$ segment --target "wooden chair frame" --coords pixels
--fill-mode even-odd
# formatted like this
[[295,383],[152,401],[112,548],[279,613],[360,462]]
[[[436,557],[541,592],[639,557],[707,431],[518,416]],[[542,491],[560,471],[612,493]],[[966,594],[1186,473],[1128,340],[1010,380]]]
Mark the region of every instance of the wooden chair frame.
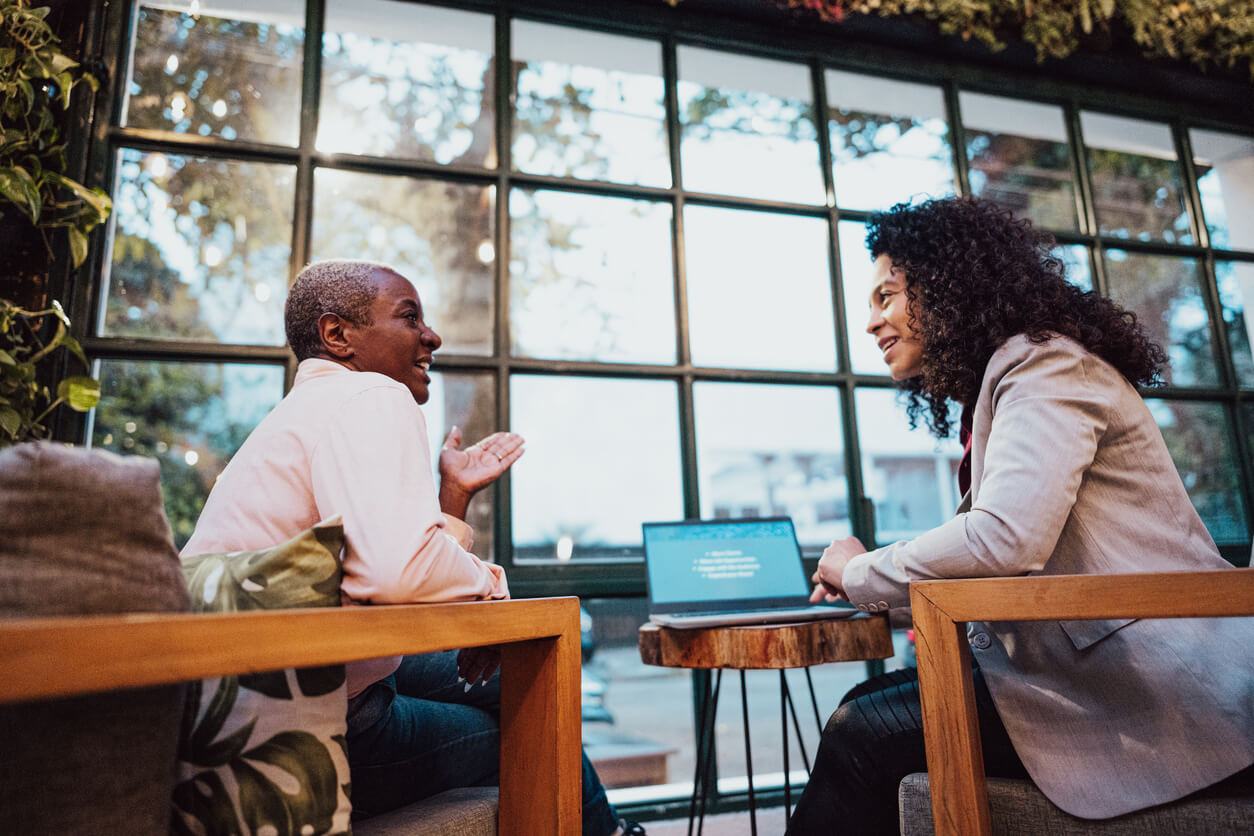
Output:
[[966,631],[967,621],[1082,620],[1129,618],[1172,618],[1254,616],[1254,569],[1105,575],[1044,576],[912,582],[911,599],[934,826],[937,836],[964,836],[992,832]]
[[498,818],[500,836],[529,836],[540,833],[574,836],[581,831],[580,660],[578,599],[571,597],[512,601],[305,609],[248,613],[96,616],[0,620],[0,704],[179,682],[219,675],[332,664],[363,659],[498,644],[502,646],[501,777]]

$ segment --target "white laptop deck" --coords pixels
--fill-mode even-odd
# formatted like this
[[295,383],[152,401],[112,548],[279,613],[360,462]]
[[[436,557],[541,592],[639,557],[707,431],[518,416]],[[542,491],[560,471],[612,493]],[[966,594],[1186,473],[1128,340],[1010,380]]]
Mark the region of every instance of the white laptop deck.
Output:
[[791,519],[783,517],[736,520],[691,520],[642,524],[651,623],[673,628],[704,628],[720,626],[768,624],[848,617],[858,612],[851,604],[813,605],[808,601],[811,590]]

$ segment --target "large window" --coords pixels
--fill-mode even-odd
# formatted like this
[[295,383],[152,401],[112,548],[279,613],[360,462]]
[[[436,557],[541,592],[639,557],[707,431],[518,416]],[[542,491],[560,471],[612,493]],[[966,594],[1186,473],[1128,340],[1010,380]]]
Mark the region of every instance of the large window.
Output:
[[[864,242],[867,217],[898,202],[969,193],[997,201],[1055,234],[1070,281],[1127,305],[1170,354],[1168,382],[1150,401],[1189,494],[1226,557],[1249,562],[1254,453],[1254,130],[1148,101],[1121,102],[1119,113],[1079,84],[1042,81],[1028,98],[997,72],[825,49],[800,51],[673,26],[662,3],[655,21],[605,22],[591,6],[499,0],[440,5],[399,0],[259,0],[253,3],[137,1],[107,5],[108,31],[122,33],[108,70],[115,86],[90,158],[115,199],[95,282],[74,312],[103,382],[103,400],[87,428],[91,444],[160,459],[168,512],[179,544],[188,538],[214,477],[290,382],[295,367],[284,345],[282,314],[288,283],[303,263],[331,257],[388,261],[414,281],[441,338],[426,416],[433,446],[456,424],[472,439],[508,427],[527,437],[528,455],[470,509],[480,553],[505,565],[515,594],[582,594],[601,645],[590,668],[605,690],[596,731],[607,751],[649,738],[673,768],[635,781],[634,799],[679,798],[691,774],[691,677],[640,667],[633,641],[644,614],[639,525],[645,520],[791,515],[810,566],[831,538],[854,534],[871,544],[912,536],[946,519],[957,504],[958,443],[911,430],[866,327],[870,265]],[[680,730],[654,730],[639,700],[659,687]],[[736,787],[735,737],[719,755],[725,786]],[[842,673],[823,687],[826,714],[848,677]]]

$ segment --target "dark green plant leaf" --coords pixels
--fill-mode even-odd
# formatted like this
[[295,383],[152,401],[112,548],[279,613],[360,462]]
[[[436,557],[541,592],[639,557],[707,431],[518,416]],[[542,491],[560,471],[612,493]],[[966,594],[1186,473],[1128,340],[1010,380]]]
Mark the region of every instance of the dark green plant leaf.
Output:
[[[330,829],[337,804],[337,777],[334,764],[324,745],[314,736],[304,732],[291,731],[278,734],[243,755],[243,760],[232,762],[231,767],[240,788],[240,805],[246,824],[255,833],[272,826],[279,834],[324,833]],[[250,765],[248,761],[263,763],[289,774],[300,789],[294,794],[287,793],[273,782],[262,772]]]
[[52,72],[55,74],[60,74],[78,66],[78,62],[75,61],[62,53],[57,53],[52,56],[51,65]]
[[217,688],[203,716],[189,740],[189,747],[195,751],[202,751],[207,749],[215,738],[219,735],[238,697],[239,686],[236,677],[225,676],[220,679]]
[[[172,798],[175,810],[171,818],[172,832],[181,836],[193,836],[200,833],[207,833],[216,836],[235,836],[239,831],[231,798],[220,776],[212,771],[200,772],[189,780],[181,783],[175,787]],[[199,823],[200,828],[190,829],[182,819],[180,811],[184,812]]]
[[255,721],[251,721],[244,726],[234,732],[202,749],[192,753],[198,757],[188,758],[189,762],[202,766],[215,767],[234,762],[247,744],[255,725]]
[[295,670],[296,680],[301,693],[308,697],[316,697],[332,693],[345,683],[346,677],[344,664],[308,668],[299,668]]
[[76,339],[67,333],[63,341],[63,346],[69,351],[86,367],[89,365],[84,352],[81,346]]
[[88,239],[86,235],[77,228],[71,227],[67,230],[69,240],[72,266],[75,268],[79,267],[86,259],[88,252]]
[[63,400],[71,409],[77,412],[85,412],[95,407],[99,402],[101,394],[100,383],[91,377],[81,376],[62,379],[57,388],[58,398]]
[[292,700],[293,696],[283,670],[259,673],[243,674],[238,676],[240,687],[255,691],[274,699]]
[[0,406],[0,428],[11,438],[16,438],[18,432],[22,425],[22,419],[18,412],[8,406]]

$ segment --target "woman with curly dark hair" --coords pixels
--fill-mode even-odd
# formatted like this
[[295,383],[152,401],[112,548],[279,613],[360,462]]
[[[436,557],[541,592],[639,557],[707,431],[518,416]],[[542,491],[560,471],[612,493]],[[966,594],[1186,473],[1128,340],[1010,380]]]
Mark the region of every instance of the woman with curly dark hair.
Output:
[[[908,394],[911,425],[922,416],[937,437],[949,436],[957,404],[964,455],[958,476],[963,499],[955,518],[916,538],[869,551],[853,536],[832,542],[819,562],[813,599],[847,600],[868,613],[908,607],[911,580],[1042,574],[1092,574],[1228,568],[1185,492],[1156,424],[1135,387],[1157,384],[1167,363],[1164,351],[1145,336],[1134,315],[1107,299],[1067,284],[1051,238],[988,201],[952,198],[896,207],[871,218],[867,240],[874,262],[868,332],[875,338],[891,375]],[[972,623],[969,635],[985,768],[990,776],[1031,778],[1058,807],[1081,818],[1106,818],[1173,800],[1226,779],[1243,787],[1254,777],[1254,623],[1249,619]],[[912,669],[887,673],[853,688],[827,723],[812,774],[790,822],[788,834],[897,833],[897,785],[907,773],[926,770],[917,677]]]

